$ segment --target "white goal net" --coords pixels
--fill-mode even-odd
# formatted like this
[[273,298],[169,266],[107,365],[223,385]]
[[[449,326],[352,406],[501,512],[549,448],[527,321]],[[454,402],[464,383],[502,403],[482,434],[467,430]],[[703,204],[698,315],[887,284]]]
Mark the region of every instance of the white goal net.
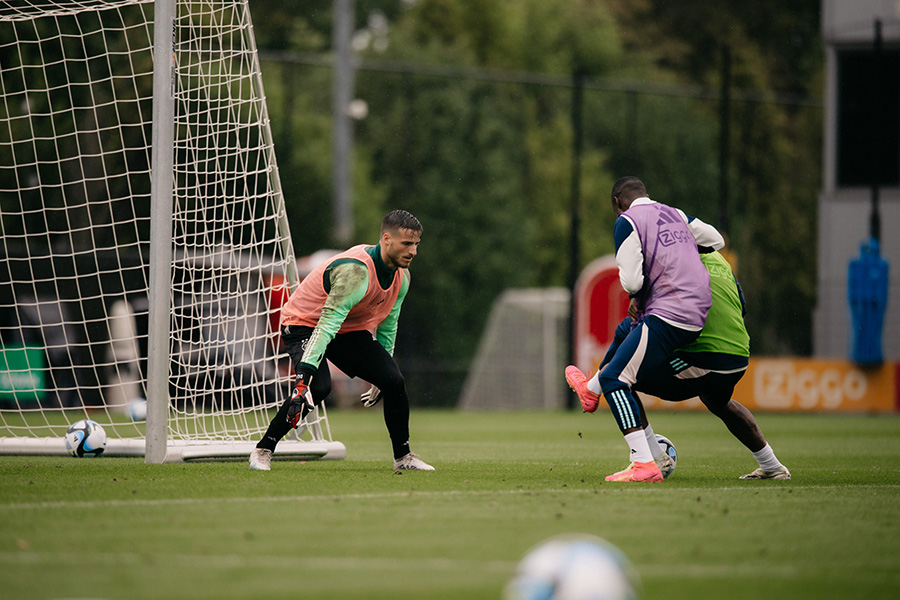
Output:
[[[280,305],[297,280],[247,0],[34,0],[0,4],[0,453],[65,453],[63,435],[69,424],[87,417],[101,423],[109,437],[106,454],[146,455],[148,462],[210,458],[245,458],[290,390],[290,362],[280,347],[277,322]],[[279,455],[343,459],[344,445],[332,440],[323,406],[292,439],[280,444]]]
[[461,410],[544,410],[565,408],[568,388],[563,375],[567,359],[570,294],[566,288],[507,289],[495,302],[463,388],[458,405]]

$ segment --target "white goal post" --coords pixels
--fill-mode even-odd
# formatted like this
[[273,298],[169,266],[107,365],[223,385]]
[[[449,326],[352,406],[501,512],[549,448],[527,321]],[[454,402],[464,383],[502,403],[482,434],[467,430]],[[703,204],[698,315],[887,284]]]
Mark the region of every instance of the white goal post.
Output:
[[[247,0],[33,0],[0,4],[0,454],[65,454],[64,432],[71,423],[88,417],[100,423],[109,435],[105,455],[144,456],[147,463],[193,460],[246,459],[291,388],[290,361],[280,346],[277,321],[281,304],[298,281]],[[276,458],[344,459],[345,445],[332,440],[324,405],[291,438],[280,442]]]

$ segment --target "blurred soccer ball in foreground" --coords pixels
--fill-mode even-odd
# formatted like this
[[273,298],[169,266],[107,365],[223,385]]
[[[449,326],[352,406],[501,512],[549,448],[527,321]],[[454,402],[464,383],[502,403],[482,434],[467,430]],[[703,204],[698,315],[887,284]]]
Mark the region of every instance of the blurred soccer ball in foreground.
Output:
[[72,455],[76,457],[98,457],[103,454],[106,447],[107,439],[104,429],[96,422],[92,420],[81,420],[71,425],[68,429],[65,435],[65,440],[67,451]]
[[616,547],[599,537],[577,534],[550,538],[532,549],[520,562],[516,573],[506,586],[505,593],[506,600],[636,600],[639,596],[639,580],[636,572],[627,559]]
[[656,440],[663,448],[664,452],[670,456],[673,460],[673,464],[671,468],[662,471],[663,477],[666,478],[674,471],[677,464],[677,452],[672,442],[667,438],[661,435],[656,435]]

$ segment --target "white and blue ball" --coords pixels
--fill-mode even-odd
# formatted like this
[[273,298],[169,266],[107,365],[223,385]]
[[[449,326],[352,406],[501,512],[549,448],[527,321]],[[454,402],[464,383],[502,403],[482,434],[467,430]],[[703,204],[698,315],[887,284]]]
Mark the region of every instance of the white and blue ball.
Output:
[[505,600],[638,600],[640,584],[636,571],[621,551],[611,544],[598,537],[580,534],[574,534],[550,538],[529,551],[519,564],[516,573],[505,588]]
[[145,421],[147,417],[147,401],[143,398],[137,398],[128,403],[128,416],[134,421]]
[[676,449],[673,443],[669,439],[664,436],[656,434],[656,439],[657,441],[663,449],[664,453],[668,455],[673,460],[671,468],[662,470],[663,477],[665,478],[669,477],[676,467],[678,458]]
[[107,437],[105,432],[101,425],[95,421],[87,419],[78,421],[70,426],[65,435],[65,442],[67,451],[73,456],[78,457],[100,457],[106,449]]

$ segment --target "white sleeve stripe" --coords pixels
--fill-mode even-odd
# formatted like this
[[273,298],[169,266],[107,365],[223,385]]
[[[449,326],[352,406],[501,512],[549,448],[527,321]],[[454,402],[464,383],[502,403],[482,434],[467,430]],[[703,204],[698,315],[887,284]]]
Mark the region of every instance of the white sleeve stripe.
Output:
[[700,246],[710,247],[716,250],[723,248],[725,244],[723,236],[719,233],[715,227],[705,223],[697,218],[695,218],[687,225],[694,236],[697,244]]

